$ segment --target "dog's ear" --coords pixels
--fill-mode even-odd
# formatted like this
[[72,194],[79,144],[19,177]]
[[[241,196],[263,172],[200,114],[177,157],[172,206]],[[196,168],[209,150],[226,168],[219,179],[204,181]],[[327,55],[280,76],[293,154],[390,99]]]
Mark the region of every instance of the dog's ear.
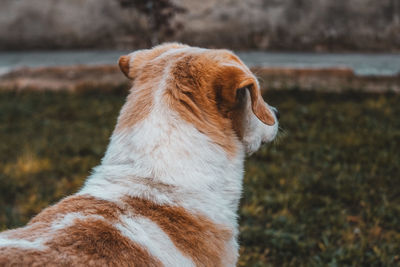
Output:
[[250,94],[252,110],[256,117],[266,125],[272,125],[276,122],[270,110],[266,106],[261,94],[258,82],[254,75],[246,68],[235,64],[230,65],[225,65],[219,78],[219,80],[223,83],[222,87],[225,92],[222,94],[226,95],[229,94],[231,99],[237,99],[239,94],[243,93],[243,89],[247,89]]
[[137,73],[142,66],[144,62],[146,62],[149,56],[148,55],[148,50],[140,50],[127,55],[125,55],[120,57],[118,63],[121,70],[125,75],[128,78],[134,80],[137,74]]
[[267,108],[263,99],[261,95],[260,89],[258,83],[255,78],[250,78],[252,79],[245,79],[238,87],[235,91],[237,93],[239,89],[246,88],[249,90],[251,99],[252,106],[252,110],[256,117],[265,124],[268,125],[273,125],[275,122],[275,120],[271,113],[271,111]]
[[127,55],[121,56],[118,63],[121,70],[129,79],[135,79],[139,70],[148,62],[152,60],[169,50],[187,47],[187,46],[182,44],[176,43],[165,43],[155,47],[151,49],[147,49],[139,50]]
[[155,48],[150,50],[148,49],[138,50],[134,52],[127,55],[121,56],[119,59],[119,66],[121,70],[125,75],[127,77],[132,80],[135,79],[138,73],[143,67],[146,63],[153,59],[161,53],[163,51],[159,48],[157,47]]
[[130,63],[130,56],[128,55],[124,55],[119,58],[119,62],[118,63],[121,70],[125,75],[127,77],[131,79],[129,75]]

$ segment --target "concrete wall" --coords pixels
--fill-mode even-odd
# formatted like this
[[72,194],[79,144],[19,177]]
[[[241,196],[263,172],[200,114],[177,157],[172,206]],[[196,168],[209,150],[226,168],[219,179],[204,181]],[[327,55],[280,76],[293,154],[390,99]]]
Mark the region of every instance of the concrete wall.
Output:
[[[400,0],[394,0],[239,0],[174,0],[178,4],[187,8],[188,12],[176,18],[185,26],[182,32],[166,40],[177,40],[196,45],[211,47],[226,47],[234,49],[308,50],[329,51],[400,51]],[[146,20],[134,12],[120,9],[117,0],[1,0],[0,17],[0,49],[101,48],[135,48],[148,46],[152,34],[147,29]]]

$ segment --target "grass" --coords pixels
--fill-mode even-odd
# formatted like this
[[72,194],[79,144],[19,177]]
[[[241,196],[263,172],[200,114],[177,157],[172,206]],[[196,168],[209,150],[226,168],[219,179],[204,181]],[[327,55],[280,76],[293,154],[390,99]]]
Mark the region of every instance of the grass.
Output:
[[[357,93],[333,94],[293,91],[270,91],[265,96],[269,103],[278,107],[282,114],[281,123],[282,132],[278,141],[265,147],[247,160],[244,192],[240,212],[241,251],[239,266],[394,266],[400,263],[400,95],[388,94],[369,94]],[[35,214],[48,205],[76,191],[82,184],[92,167],[98,164],[103,154],[124,98],[124,93],[102,93],[0,92],[0,230],[23,225]]]

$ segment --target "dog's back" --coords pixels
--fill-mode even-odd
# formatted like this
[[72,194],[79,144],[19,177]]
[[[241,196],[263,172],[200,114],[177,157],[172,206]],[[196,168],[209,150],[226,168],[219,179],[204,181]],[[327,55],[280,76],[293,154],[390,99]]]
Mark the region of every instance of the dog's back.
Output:
[[220,266],[225,244],[232,238],[232,232],[220,225],[215,224],[208,219],[189,212],[182,207],[167,205],[159,205],[143,199],[127,197],[117,203],[98,199],[85,195],[79,195],[65,198],[57,204],[46,209],[31,220],[27,226],[17,229],[3,232],[0,236],[0,266],[91,266],[172,266],[178,264],[182,266],[191,266],[195,263],[206,266]]

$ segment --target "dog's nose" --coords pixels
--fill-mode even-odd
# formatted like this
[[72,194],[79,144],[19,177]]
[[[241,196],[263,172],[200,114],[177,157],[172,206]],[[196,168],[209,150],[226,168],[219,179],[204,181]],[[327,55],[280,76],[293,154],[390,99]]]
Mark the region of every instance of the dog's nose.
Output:
[[273,107],[271,107],[271,108],[275,115],[277,119],[280,119],[280,113],[277,108]]

